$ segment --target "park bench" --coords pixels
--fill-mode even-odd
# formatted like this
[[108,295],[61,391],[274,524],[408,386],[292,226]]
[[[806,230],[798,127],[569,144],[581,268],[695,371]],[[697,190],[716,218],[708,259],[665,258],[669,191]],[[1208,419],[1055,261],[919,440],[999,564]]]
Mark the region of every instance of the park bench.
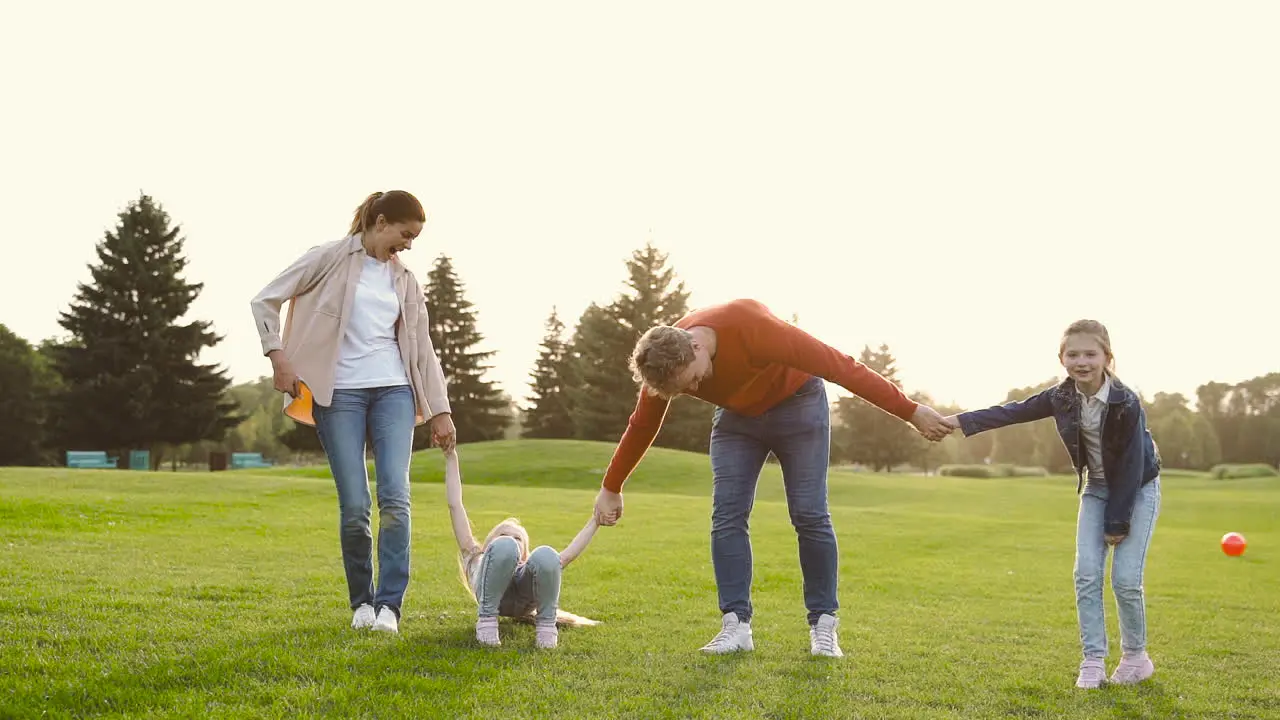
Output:
[[273,467],[273,464],[265,460],[261,453],[231,453],[230,465],[232,469],[257,468],[266,468]]
[[116,469],[118,459],[114,457],[108,457],[105,451],[66,451],[66,457],[67,467],[74,468]]

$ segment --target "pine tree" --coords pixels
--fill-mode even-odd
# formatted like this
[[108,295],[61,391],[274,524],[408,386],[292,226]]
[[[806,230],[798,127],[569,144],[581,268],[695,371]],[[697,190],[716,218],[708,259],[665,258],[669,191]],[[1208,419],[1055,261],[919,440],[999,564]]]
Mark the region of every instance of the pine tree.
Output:
[[627,286],[631,292],[619,295],[612,307],[619,321],[637,338],[654,325],[674,323],[687,313],[689,293],[685,288],[683,281],[675,282],[675,269],[667,266],[668,255],[659,251],[649,242],[644,248],[634,251],[626,264],[628,275]]
[[573,380],[564,384],[568,390],[575,438],[589,440],[616,441],[621,437],[636,401],[637,388],[628,371],[627,359],[635,340],[609,307],[603,307],[592,302],[580,317],[571,345],[571,358],[568,364]]
[[[484,339],[476,328],[476,312],[473,305],[464,298],[464,287],[453,268],[450,258],[442,254],[437,258],[429,275],[425,290],[429,316],[429,333],[447,382],[452,416],[460,443],[500,439],[508,422],[506,401],[500,389],[482,377],[492,367],[484,363],[495,353],[473,349]],[[416,432],[415,447],[423,447],[429,444],[430,432],[425,427]]]
[[[675,268],[667,266],[669,256],[647,243],[643,249],[634,252],[627,266],[631,293],[620,298],[617,304],[618,313],[634,334],[627,350],[628,357],[640,335],[655,325],[672,325],[689,312],[688,301],[690,295],[682,281],[676,282]],[[661,430],[654,442],[656,446],[708,453],[714,407],[704,401],[682,394],[672,400]],[[634,404],[636,392],[633,388],[632,399]]]
[[[637,400],[639,389],[628,368],[628,359],[638,338],[652,326],[673,324],[688,312],[688,292],[682,282],[677,282],[674,268],[667,266],[668,257],[648,242],[644,248],[634,251],[626,264],[628,291],[621,294],[608,307],[590,306],[582,316],[572,343],[572,364],[577,374],[571,394],[576,437],[614,441],[620,438]],[[655,445],[692,450],[707,451],[713,408],[705,402],[689,397],[678,397],[672,402]]]
[[161,461],[157,447],[220,438],[243,419],[235,413],[235,404],[224,397],[230,381],[222,367],[198,363],[199,352],[222,341],[207,321],[181,321],[202,289],[202,284],[188,282],[181,276],[187,264],[179,229],[153,199],[144,194],[118,215],[118,224],[97,246],[98,263],[91,266],[92,283],[80,284],[70,308],[60,316],[60,325],[71,334],[70,340],[53,348],[56,366],[67,387],[61,398],[63,441],[76,448],[115,451],[125,457],[129,449],[152,449],[153,465]]
[[530,405],[526,408],[523,423],[522,436],[529,438],[572,438],[574,429],[569,397],[565,384],[567,372],[568,347],[563,337],[564,325],[554,307],[546,323],[546,334],[543,339],[539,356],[531,376],[530,387],[532,391]]
[[[867,465],[878,471],[891,469],[895,466],[914,458],[920,450],[914,430],[907,424],[857,396],[840,398],[835,405],[835,411],[839,419],[838,428],[833,434],[838,456],[843,460]],[[878,351],[873,352],[868,346],[863,349],[859,361],[895,384],[901,385],[896,376],[895,360],[886,345],[881,345]]]

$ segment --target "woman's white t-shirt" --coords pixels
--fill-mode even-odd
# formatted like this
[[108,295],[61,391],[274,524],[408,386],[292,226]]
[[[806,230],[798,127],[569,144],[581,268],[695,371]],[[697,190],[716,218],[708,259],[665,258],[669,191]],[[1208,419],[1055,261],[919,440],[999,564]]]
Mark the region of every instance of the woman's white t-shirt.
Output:
[[334,389],[354,389],[405,385],[409,384],[397,343],[396,328],[401,311],[395,288],[392,262],[383,262],[366,255],[354,296],[351,312],[340,347],[334,382]]

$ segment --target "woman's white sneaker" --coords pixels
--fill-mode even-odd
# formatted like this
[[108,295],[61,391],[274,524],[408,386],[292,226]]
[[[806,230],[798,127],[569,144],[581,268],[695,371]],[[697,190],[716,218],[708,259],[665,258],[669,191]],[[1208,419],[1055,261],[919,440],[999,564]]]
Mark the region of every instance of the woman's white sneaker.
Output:
[[741,622],[734,611],[723,614],[722,621],[722,629],[712,640],[701,648],[702,652],[710,654],[724,654],[742,651],[752,651],[754,648],[751,628],[749,622]]

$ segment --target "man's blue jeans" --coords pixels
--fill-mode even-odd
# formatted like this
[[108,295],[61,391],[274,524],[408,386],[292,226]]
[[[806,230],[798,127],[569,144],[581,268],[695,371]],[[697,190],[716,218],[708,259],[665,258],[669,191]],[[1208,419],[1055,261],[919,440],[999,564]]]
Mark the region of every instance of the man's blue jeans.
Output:
[[824,381],[813,377],[791,397],[757,417],[747,417],[723,408],[716,409],[709,448],[714,478],[711,547],[721,613],[733,612],[745,623],[753,617],[750,596],[752,561],[748,524],[758,479],[770,450],[781,464],[790,518],[798,537],[799,559],[804,581],[804,598],[810,625],[823,614],[835,614],[837,608],[838,548],[827,505],[827,477],[830,448],[830,413]]

